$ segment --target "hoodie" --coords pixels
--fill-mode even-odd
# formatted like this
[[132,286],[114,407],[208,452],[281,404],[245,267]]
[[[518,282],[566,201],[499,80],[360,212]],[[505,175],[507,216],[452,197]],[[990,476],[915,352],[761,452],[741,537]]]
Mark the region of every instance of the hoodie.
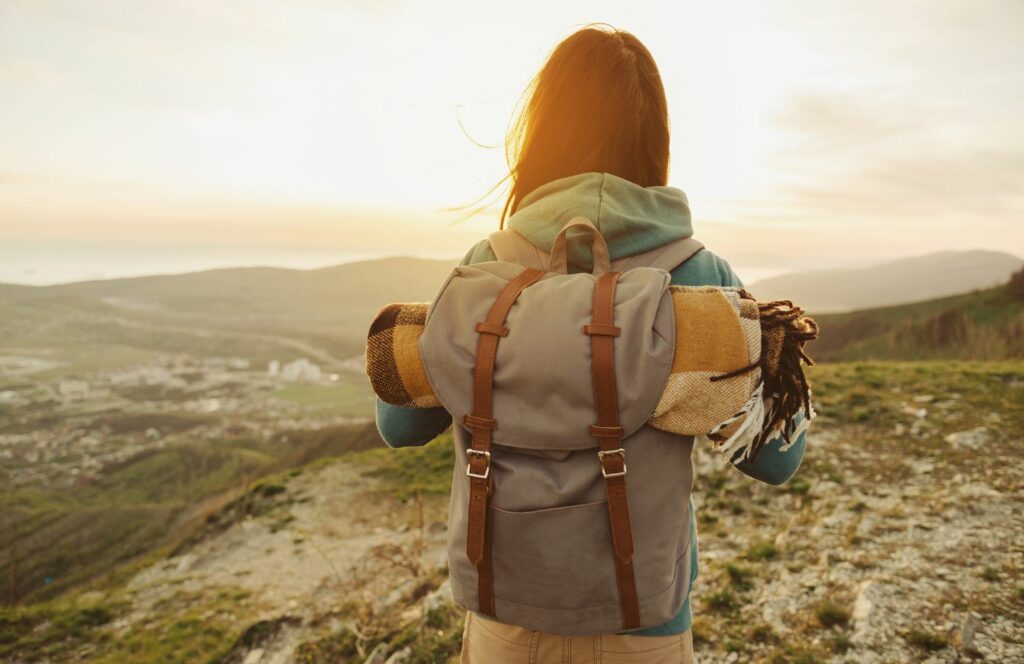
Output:
[[[655,249],[667,243],[694,235],[687,197],[680,189],[667,186],[641,187],[629,181],[607,173],[582,173],[545,184],[524,197],[517,210],[508,220],[508,227],[523,235],[540,249],[550,253],[556,235],[567,222],[577,216],[585,216],[593,222],[606,240],[612,261]],[[399,447],[424,445],[449,427],[452,417],[442,408],[428,409],[406,408],[387,404],[377,399],[377,427],[388,446]],[[735,463],[736,468],[754,479],[777,485],[786,482],[799,468],[806,445],[806,432],[786,448],[781,437],[768,442],[754,461]],[[673,285],[742,287],[742,283],[725,260],[705,248],[671,272]],[[691,600],[688,595],[680,612],[668,623],[629,633],[642,636],[665,636],[683,633],[692,626]],[[568,259],[570,271],[591,271],[592,265],[589,243],[573,242],[570,236]],[[691,504],[689,524],[679,524],[691,530],[691,592],[698,573],[698,548],[695,510]],[[483,240],[469,250],[460,264],[464,265],[496,260],[487,240]]]

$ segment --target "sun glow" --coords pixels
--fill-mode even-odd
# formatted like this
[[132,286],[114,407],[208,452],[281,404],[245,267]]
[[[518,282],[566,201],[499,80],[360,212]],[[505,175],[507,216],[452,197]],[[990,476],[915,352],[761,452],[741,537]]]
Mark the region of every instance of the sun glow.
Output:
[[[9,240],[130,234],[165,242],[205,226],[211,237],[236,236],[247,221],[268,228],[264,246],[308,240],[372,254],[390,242],[395,253],[444,250],[455,256],[494,225],[494,211],[452,228],[460,213],[442,210],[472,202],[507,172],[501,142],[520,94],[557,40],[594,19],[637,33],[659,62],[667,92],[673,133],[671,183],[688,192],[700,235],[750,259],[771,253],[779,265],[794,258],[793,230],[827,262],[852,251],[867,257],[986,243],[967,240],[966,220],[989,237],[1010,234],[1010,250],[1024,251],[1024,235],[1008,222],[1019,210],[1024,167],[1006,155],[1024,142],[1024,130],[1008,111],[1024,99],[1024,87],[1006,66],[1021,49],[1021,31],[997,12],[967,14],[954,3],[910,2],[888,10],[884,26],[862,8],[818,10],[801,3],[540,3],[497,21],[490,9],[471,2],[288,3],[266,0],[241,7],[195,0],[125,5],[98,0],[82,3],[12,2],[0,6],[0,124],[9,129],[0,135],[0,236]],[[935,203],[933,191],[974,184],[952,205]],[[946,87],[955,79],[971,92],[951,99]],[[975,175],[997,169],[1002,187]],[[392,227],[381,219],[419,219]],[[247,231],[240,241],[255,241],[262,233]]]

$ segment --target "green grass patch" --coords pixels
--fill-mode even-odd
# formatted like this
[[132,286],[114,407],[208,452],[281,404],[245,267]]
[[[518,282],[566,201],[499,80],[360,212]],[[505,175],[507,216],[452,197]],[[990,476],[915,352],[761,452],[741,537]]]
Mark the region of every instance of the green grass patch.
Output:
[[353,456],[354,463],[370,466],[367,474],[382,480],[383,488],[404,501],[418,494],[446,495],[450,492],[454,460],[454,452],[451,434],[445,434],[424,446],[399,449],[380,449],[363,452]]
[[114,611],[107,606],[79,607],[63,603],[20,608],[0,608],[0,657],[15,656],[21,661],[35,661],[46,658],[59,658],[84,643],[94,640],[96,628],[106,625],[114,619]]
[[764,561],[775,560],[779,555],[779,549],[771,543],[762,542],[751,545],[744,554],[744,558],[749,561]]
[[738,609],[740,604],[732,590],[725,588],[714,593],[707,598],[706,603],[709,610],[714,613],[723,614],[731,613]]
[[818,621],[823,627],[828,628],[839,626],[845,626],[849,622],[851,615],[848,610],[830,601],[826,601],[818,606],[815,611],[815,616]]
[[754,574],[749,568],[744,567],[730,563],[726,565],[725,570],[732,586],[740,591],[747,591],[753,587],[752,581]]
[[914,628],[910,630],[905,637],[906,641],[913,646],[926,651],[935,651],[945,649],[949,644],[948,638],[943,635],[928,631]]

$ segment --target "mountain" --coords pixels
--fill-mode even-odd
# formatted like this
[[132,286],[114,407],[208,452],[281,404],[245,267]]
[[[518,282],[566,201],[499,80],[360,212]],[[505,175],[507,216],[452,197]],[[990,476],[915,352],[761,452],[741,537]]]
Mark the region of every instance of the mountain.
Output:
[[192,273],[94,281],[39,287],[0,283],[0,336],[7,346],[33,347],[48,341],[53,345],[113,345],[166,352],[188,352],[201,355],[240,355],[257,361],[294,356],[311,356],[330,366],[361,352],[369,322],[381,305],[398,301],[428,301],[434,296],[456,261],[395,257],[310,270],[256,267],[212,270]]
[[815,316],[821,328],[821,337],[809,346],[811,356],[820,361],[953,359],[960,360],[1000,360],[1024,358],[1024,270],[1016,273],[1008,284],[999,287],[910,304]]
[[1003,283],[1024,264],[1024,260],[1008,253],[980,250],[947,251],[900,259],[861,269],[827,270],[782,275],[758,281],[748,288],[760,299],[788,299],[798,303],[807,310],[818,313],[847,311],[922,301],[994,286]]

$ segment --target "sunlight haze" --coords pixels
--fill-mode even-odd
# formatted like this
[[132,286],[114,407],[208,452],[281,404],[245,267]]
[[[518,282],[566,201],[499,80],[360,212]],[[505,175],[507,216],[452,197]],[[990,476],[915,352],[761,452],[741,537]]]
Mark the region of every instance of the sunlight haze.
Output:
[[495,206],[468,220],[449,208],[472,203],[506,173],[503,135],[522,91],[557,41],[588,22],[603,21],[636,33],[657,59],[667,91],[673,131],[671,182],[690,196],[696,236],[731,262],[745,280],[798,269],[853,265],[947,249],[987,248],[1024,255],[1024,126],[1018,117],[1024,100],[1024,6],[1017,2],[781,3],[522,2],[514,10],[469,2],[218,2],[182,0],[153,3],[10,1],[0,9],[0,281],[36,283],[250,264],[309,267],[380,255],[459,256],[498,225]]

